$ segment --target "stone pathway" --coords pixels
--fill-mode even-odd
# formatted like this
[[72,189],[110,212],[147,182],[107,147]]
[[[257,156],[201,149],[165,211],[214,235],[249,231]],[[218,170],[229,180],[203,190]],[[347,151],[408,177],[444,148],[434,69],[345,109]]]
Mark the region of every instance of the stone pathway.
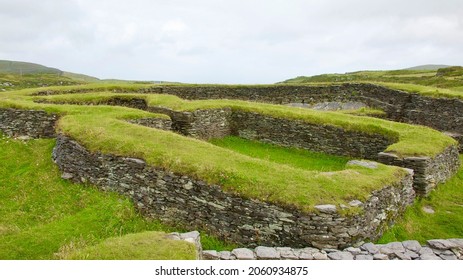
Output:
[[380,244],[366,243],[357,248],[350,247],[343,250],[329,249],[320,250],[315,248],[311,248],[295,249],[287,247],[269,247],[259,246],[254,249],[242,248],[235,249],[231,251],[223,251],[219,252],[212,250],[205,250],[202,254],[203,259],[208,260],[309,260],[463,260],[463,239],[436,239],[427,241],[427,245],[423,246],[417,241],[394,242],[387,244]]

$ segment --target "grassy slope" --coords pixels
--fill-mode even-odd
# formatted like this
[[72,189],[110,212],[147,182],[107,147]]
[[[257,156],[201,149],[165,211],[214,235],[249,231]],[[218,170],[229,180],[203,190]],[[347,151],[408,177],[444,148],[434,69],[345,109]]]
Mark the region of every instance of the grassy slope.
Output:
[[[463,238],[463,165],[455,177],[444,184],[439,185],[437,189],[427,198],[423,198],[415,202],[413,206],[408,208],[403,218],[396,222],[394,226],[384,234],[380,241],[382,243],[386,243],[394,241],[413,240],[418,240],[421,242],[431,239],[442,238]],[[433,208],[436,213],[430,214],[423,211],[423,206],[429,206]],[[463,154],[460,159],[463,160]]]
[[187,242],[171,240],[167,239],[165,233],[155,232],[143,232],[135,234],[128,234],[121,237],[117,237],[109,238],[94,246],[87,247],[79,250],[71,250],[71,252],[66,252],[65,259],[83,260],[143,260],[147,259],[164,260],[196,260],[196,250],[193,244]]
[[[48,259],[57,258],[64,248],[94,245],[109,237],[115,237],[129,233],[151,230],[169,232],[174,230],[154,221],[147,221],[135,212],[131,202],[127,199],[112,193],[103,193],[95,188],[81,185],[72,184],[60,178],[60,172],[51,160],[51,152],[54,145],[54,140],[34,140],[26,142],[17,141],[1,137],[0,142],[0,221],[0,259]],[[213,239],[205,238],[206,244],[221,245]]]

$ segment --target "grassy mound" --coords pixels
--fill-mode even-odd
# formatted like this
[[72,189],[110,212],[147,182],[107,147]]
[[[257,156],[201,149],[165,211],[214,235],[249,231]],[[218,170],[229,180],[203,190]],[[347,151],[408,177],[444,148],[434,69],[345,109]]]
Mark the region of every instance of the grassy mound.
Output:
[[109,238],[96,245],[79,250],[72,250],[62,255],[65,259],[82,260],[196,260],[196,249],[194,245],[185,241],[179,241],[168,239],[165,233],[159,232],[143,232],[135,234],[128,234],[121,237],[117,237]]

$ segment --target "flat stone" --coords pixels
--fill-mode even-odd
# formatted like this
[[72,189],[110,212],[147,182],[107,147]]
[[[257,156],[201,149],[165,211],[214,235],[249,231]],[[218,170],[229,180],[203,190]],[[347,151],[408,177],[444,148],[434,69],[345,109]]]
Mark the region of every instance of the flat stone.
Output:
[[276,249],[279,253],[281,258],[284,259],[295,260],[299,258],[297,257],[292,248],[288,247],[277,247]]
[[423,248],[419,251],[419,255],[434,254],[433,250],[431,248],[427,247],[421,247]]
[[276,249],[272,247],[259,246],[255,248],[255,252],[257,257],[257,259],[270,260],[280,259],[280,254]]
[[441,239],[435,239],[431,240],[428,240],[427,242],[430,247],[435,248],[441,250],[446,250],[454,248],[459,247],[458,245],[449,240]]
[[449,241],[450,241],[454,244],[455,248],[458,248],[463,249],[463,239],[449,239]]
[[189,232],[180,234],[180,237],[185,240],[188,239],[199,240],[200,236],[200,233],[197,231],[191,231],[193,232]]
[[421,249],[422,247],[418,241],[412,240],[407,240],[402,242],[403,247],[407,249],[408,250],[418,253]]
[[349,252],[343,252],[337,251],[339,252],[333,252],[328,254],[328,257],[332,260],[352,260],[354,259],[353,255]]
[[317,260],[329,260],[329,259],[326,253],[317,252],[319,253],[314,253],[313,256],[314,259]]
[[168,239],[175,240],[181,240],[180,234],[176,232],[174,232],[169,234],[165,237]]
[[349,202],[349,206],[354,207],[359,207],[363,205],[363,203],[361,201],[357,200],[353,200]]
[[374,254],[373,257],[374,260],[389,260],[389,259],[388,255],[382,254]]
[[73,178],[74,176],[74,175],[70,173],[64,172],[61,176],[62,179],[68,180]]
[[430,206],[423,206],[422,209],[422,211],[428,214],[434,214],[435,212],[435,210]]
[[356,257],[355,255],[355,260],[372,260],[374,259],[372,255],[357,255]]
[[458,257],[456,255],[452,254],[442,254],[438,256],[444,260],[458,260]]
[[337,212],[337,209],[335,205],[327,204],[325,205],[316,205],[315,208],[316,209],[322,213],[331,214],[333,214]]
[[442,260],[441,258],[434,254],[424,254],[420,256],[420,260]]
[[146,162],[140,159],[134,158],[126,158],[126,160],[131,161],[135,163],[143,165],[147,163]]
[[397,253],[404,253],[405,251],[405,249],[401,242],[394,242],[383,245],[381,245],[379,250],[381,254],[392,255],[394,254],[397,255]]
[[233,257],[231,253],[232,252],[226,251],[222,251],[218,253],[219,259],[224,260],[230,260],[235,259],[234,255]]
[[412,259],[416,259],[420,257],[419,256],[415,251],[407,250],[406,251],[404,254]]
[[356,255],[362,254],[360,253],[362,252],[360,248],[349,247],[343,250],[347,252],[348,252],[355,256]]
[[378,163],[376,162],[370,161],[356,160],[352,160],[346,163],[347,166],[359,166],[364,167],[370,169],[377,169],[378,167]]
[[372,243],[366,243],[364,244],[360,247],[360,248],[364,250],[369,252],[369,253],[373,255],[379,253],[379,249],[378,246]]
[[408,255],[408,254],[400,252],[396,252],[393,254],[397,255],[395,256],[401,260],[412,260],[411,256]]
[[255,258],[254,253],[252,250],[245,248],[240,248],[232,250],[231,254],[235,256],[237,260],[254,260]]
[[214,250],[206,250],[202,252],[203,254],[203,259],[206,260],[216,260],[220,259],[218,252]]

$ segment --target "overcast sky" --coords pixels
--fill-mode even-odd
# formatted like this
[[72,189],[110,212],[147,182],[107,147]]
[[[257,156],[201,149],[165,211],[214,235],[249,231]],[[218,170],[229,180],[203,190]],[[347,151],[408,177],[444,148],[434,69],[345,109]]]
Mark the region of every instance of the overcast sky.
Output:
[[104,0],[0,0],[0,59],[17,60],[38,63],[68,71],[82,73],[102,78],[175,81],[197,83],[273,83],[297,76],[344,72],[369,69],[397,69],[424,64],[463,65],[463,0],[453,0],[249,0],[134,0],[126,1]]

